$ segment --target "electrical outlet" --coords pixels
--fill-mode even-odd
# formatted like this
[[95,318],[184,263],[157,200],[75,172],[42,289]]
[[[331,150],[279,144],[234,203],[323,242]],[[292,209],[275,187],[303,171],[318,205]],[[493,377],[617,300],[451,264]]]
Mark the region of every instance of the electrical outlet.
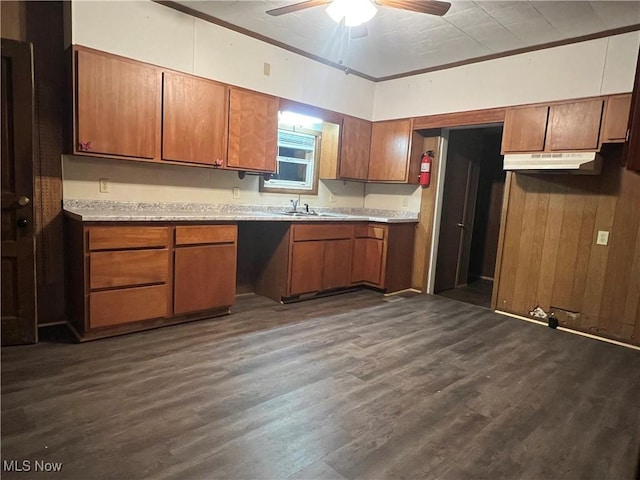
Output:
[[232,190],[233,198],[235,199],[239,199],[240,197],[240,192],[239,187],[233,187]]
[[108,179],[106,178],[100,178],[99,181],[99,192],[102,193],[109,193],[110,191],[110,184]]
[[598,231],[596,243],[598,245],[604,245],[604,246],[608,245],[609,235],[609,231]]
[[336,202],[336,198],[335,194],[331,193],[330,192],[329,198],[329,202]]
[[406,197],[403,197],[402,202],[402,206],[406,207],[407,206],[408,206],[409,201],[408,197],[404,196]]

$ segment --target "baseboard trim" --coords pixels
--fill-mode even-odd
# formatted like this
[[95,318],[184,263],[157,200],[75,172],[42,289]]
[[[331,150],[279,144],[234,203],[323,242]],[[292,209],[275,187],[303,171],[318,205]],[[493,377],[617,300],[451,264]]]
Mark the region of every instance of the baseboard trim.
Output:
[[[638,346],[603,337],[598,336],[577,330],[575,330],[558,326],[557,330],[563,331],[574,334],[604,342],[628,348],[638,351],[640,351],[640,346]],[[495,310],[495,313],[525,321],[547,327],[547,322],[530,318],[515,314],[498,310]]]

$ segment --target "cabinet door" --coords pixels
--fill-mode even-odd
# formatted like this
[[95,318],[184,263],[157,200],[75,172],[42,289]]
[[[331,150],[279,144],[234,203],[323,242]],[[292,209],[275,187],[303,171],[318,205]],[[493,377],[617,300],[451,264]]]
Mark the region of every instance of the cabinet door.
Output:
[[226,156],[228,89],[225,85],[210,81],[170,72],[163,72],[162,160],[187,162],[210,165],[219,164],[221,167]]
[[369,161],[369,157],[371,138],[371,122],[357,118],[344,116],[341,137],[339,174],[339,178],[363,180],[367,180]]
[[108,55],[81,50],[77,52],[76,75],[76,104],[75,141],[74,151],[81,154],[85,152],[119,156],[152,159],[156,158],[159,134],[160,76],[159,70],[150,66]]
[[276,172],[277,142],[277,130],[279,103],[277,98],[259,93],[230,88],[228,153],[227,166],[234,169],[272,172]]
[[544,150],[547,125],[547,121],[549,106],[531,106],[533,107],[514,108],[510,108],[506,110],[503,134],[502,147],[502,153],[519,152],[536,152]]
[[627,136],[629,115],[631,104],[631,93],[626,95],[610,96],[607,100],[605,112],[603,119],[602,134],[602,143],[620,143],[625,142]]
[[376,285],[380,285],[381,277],[382,257],[383,253],[384,241],[379,239],[371,238],[358,238],[354,239],[352,270],[352,274],[351,283],[360,283],[364,282]]
[[604,100],[600,99],[552,105],[549,110],[548,135],[545,150],[550,151],[594,150],[599,148],[599,136]]
[[233,305],[235,299],[236,279],[236,245],[207,245],[194,247],[180,247],[175,249],[174,286],[174,314],[182,314]]
[[322,290],[322,278],[324,242],[320,241],[315,241],[311,242],[297,242],[292,244],[290,283],[290,295],[297,295],[307,293],[316,292]]
[[372,127],[368,179],[372,181],[406,182],[408,178],[409,150],[411,135],[411,120],[393,120],[373,123]]
[[323,290],[349,286],[350,282],[351,268],[351,256],[352,244],[349,238],[344,240],[334,240],[325,242],[323,263],[322,286]]

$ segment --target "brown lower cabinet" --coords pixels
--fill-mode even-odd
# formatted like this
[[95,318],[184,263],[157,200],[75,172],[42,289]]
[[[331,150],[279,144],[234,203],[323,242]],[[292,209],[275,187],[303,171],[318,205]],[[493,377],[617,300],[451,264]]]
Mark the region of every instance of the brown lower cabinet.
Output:
[[68,265],[68,298],[70,310],[70,325],[79,340],[87,340],[147,329],[162,325],[209,317],[227,313],[235,298],[237,243],[237,225],[119,224],[85,223],[68,217],[67,221]]
[[314,240],[293,243],[291,249],[291,269],[289,295],[297,295],[335,289],[350,286],[351,239],[342,239],[318,241]]
[[237,229],[235,225],[213,225],[211,226],[175,226],[174,275],[174,300],[173,313],[176,315],[209,310],[234,304],[236,283]]
[[78,339],[83,341],[137,331],[164,325],[205,318],[228,313],[235,300],[237,271],[241,270],[240,285],[252,278],[250,290],[278,301],[363,285],[389,292],[410,288],[415,223],[385,224],[362,222],[317,222],[285,224],[278,222],[250,222],[242,226],[244,247],[240,253],[242,262],[238,267],[238,226],[234,224],[213,224],[84,222],[68,216],[66,228],[68,252],[68,299],[70,324]]
[[[365,285],[389,292],[410,288],[411,284],[413,246],[415,227],[413,223],[385,224],[354,222],[314,223],[295,223],[270,242],[270,249],[258,271],[254,289],[256,293],[278,301],[297,298],[303,295],[314,294],[344,288]],[[252,233],[264,239],[268,235]]]

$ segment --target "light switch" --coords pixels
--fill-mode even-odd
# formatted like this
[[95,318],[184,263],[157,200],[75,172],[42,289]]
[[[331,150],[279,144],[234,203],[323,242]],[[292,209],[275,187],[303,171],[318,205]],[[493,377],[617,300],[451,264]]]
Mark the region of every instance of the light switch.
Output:
[[609,235],[609,231],[598,231],[596,243],[598,245],[604,245],[604,246],[608,245]]
[[239,199],[240,197],[240,192],[239,187],[233,187],[232,190],[232,194],[234,199]]

